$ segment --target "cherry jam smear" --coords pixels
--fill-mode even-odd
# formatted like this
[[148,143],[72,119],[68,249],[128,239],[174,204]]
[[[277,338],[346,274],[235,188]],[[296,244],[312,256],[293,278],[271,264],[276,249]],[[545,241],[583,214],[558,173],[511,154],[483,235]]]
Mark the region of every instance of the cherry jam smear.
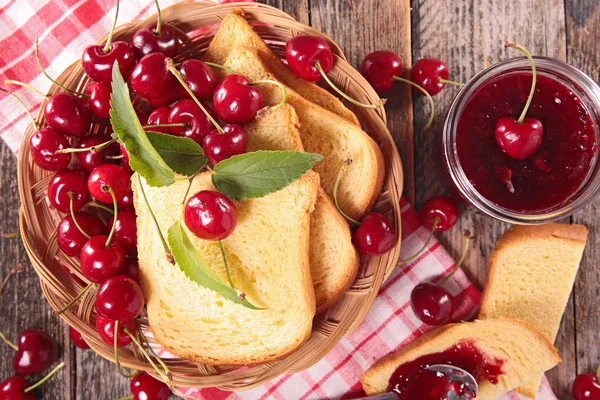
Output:
[[485,82],[468,101],[462,111],[457,125],[456,138],[458,159],[469,181],[481,195],[499,206],[517,212],[537,214],[563,206],[575,199],[574,195],[585,181],[592,166],[597,149],[594,122],[578,95],[563,83],[554,78],[538,74],[535,93],[527,117],[537,118],[543,125],[544,134],[540,148],[529,158],[522,160],[515,159],[502,152],[495,139],[495,124],[501,117],[510,116],[517,119],[525,106],[533,77],[530,72],[509,72]]
[[428,366],[439,364],[452,365],[463,369],[473,375],[478,383],[487,380],[494,384],[498,384],[498,376],[503,374],[502,367],[504,361],[497,359],[491,361],[477,348],[474,342],[470,341],[457,344],[442,352],[426,355],[399,366],[392,375],[389,381],[388,390],[398,393],[400,399],[441,400],[446,400],[449,389],[460,395],[468,394],[475,398],[473,393],[458,382],[452,382],[446,377],[433,371],[425,370]]

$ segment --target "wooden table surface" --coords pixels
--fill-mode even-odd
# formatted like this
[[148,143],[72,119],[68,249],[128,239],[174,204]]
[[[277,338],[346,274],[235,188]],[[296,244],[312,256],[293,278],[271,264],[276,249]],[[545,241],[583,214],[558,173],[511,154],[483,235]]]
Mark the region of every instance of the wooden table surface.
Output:
[[[352,64],[357,67],[368,52],[387,48],[398,53],[406,65],[422,57],[440,58],[446,62],[451,72],[451,80],[466,81],[482,69],[486,56],[492,63],[519,55],[502,47],[506,40],[517,41],[535,54],[565,60],[589,74],[598,82],[600,71],[600,2],[594,0],[432,0],[397,0],[268,0],[267,3],[282,9],[301,21],[321,30],[338,42]],[[53,317],[40,289],[37,277],[18,238],[0,240],[1,280],[16,265],[23,263],[27,268],[13,277],[0,300],[0,328],[10,338],[16,338],[19,332],[28,328],[42,329],[60,340],[67,367],[38,391],[42,399],[115,399],[129,394],[128,382],[115,373],[114,365],[89,351],[76,350],[70,342],[67,325],[59,318]],[[593,371],[600,361],[600,307],[596,301],[600,293],[600,213],[600,199],[565,222],[582,223],[590,229],[588,243],[572,295],[566,310],[556,344],[565,361],[547,374],[559,399],[571,399],[570,386],[577,373]],[[419,133],[428,116],[429,109],[425,99],[417,95],[411,108],[411,91],[399,83],[388,95],[387,112],[390,130],[394,136],[403,160],[406,182],[404,195],[418,208],[431,196],[444,192],[434,172],[434,135],[441,130],[444,115],[457,90],[449,86],[434,98],[438,112],[433,127],[426,133],[413,135],[412,131]],[[476,240],[464,263],[469,276],[481,287],[486,275],[486,260],[494,243],[509,226],[470,209],[463,209],[459,224],[449,232],[437,236],[452,254],[457,256],[460,250],[462,228],[468,228],[476,233]],[[19,203],[16,174],[16,157],[0,142],[0,233],[18,231],[18,211]],[[13,350],[0,344],[0,379],[12,374],[10,362]]]

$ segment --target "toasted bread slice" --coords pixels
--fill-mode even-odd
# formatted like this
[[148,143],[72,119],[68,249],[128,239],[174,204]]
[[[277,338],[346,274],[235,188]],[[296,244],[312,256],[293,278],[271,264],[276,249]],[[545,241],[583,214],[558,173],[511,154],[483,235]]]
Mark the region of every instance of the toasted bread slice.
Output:
[[[359,128],[346,120],[306,100],[292,89],[287,86],[287,102],[294,107],[300,122],[299,132],[305,151],[322,154],[325,158],[313,168],[321,176],[321,185],[331,199],[336,178],[346,159],[351,158],[353,163],[346,168],[338,190],[338,202],[343,211],[354,219],[359,219],[373,204],[381,191],[385,171],[383,155],[375,141]],[[278,80],[268,70],[253,50],[239,47],[231,49],[224,65],[246,76],[251,80]],[[275,84],[260,84],[260,89],[266,104],[276,104],[281,100],[282,90]]]
[[[350,230],[347,222],[339,213],[324,191],[320,188],[314,210],[311,215],[310,260],[310,266],[315,292],[317,314],[324,311],[340,299],[354,281],[358,270],[360,260],[357,252],[352,243]],[[292,106],[286,104],[278,110],[256,119],[244,127],[248,136],[248,151],[265,150],[281,150],[304,151],[298,130],[299,120]]]
[[558,364],[561,360],[556,350],[544,335],[531,325],[521,320],[500,318],[498,319],[480,320],[468,323],[451,324],[434,330],[376,362],[361,378],[362,387],[368,395],[387,392],[389,379],[399,366],[425,355],[442,352],[460,343],[471,342],[491,360],[502,360],[502,374],[498,378],[498,384],[493,384],[488,381],[479,382],[478,400],[492,400]]
[[267,45],[244,18],[244,12],[238,9],[224,18],[215,36],[208,49],[204,60],[222,64],[232,48],[242,46],[248,47],[256,51],[258,55],[278,79],[293,89],[299,94],[308,100],[346,119],[355,125],[361,126],[355,114],[351,111],[337,98],[329,92],[310,82],[304,80],[296,76]]
[[[581,225],[548,224],[540,226],[515,226],[508,230],[497,243],[490,257],[488,274],[481,305],[480,318],[491,318],[500,317],[519,318],[536,326],[551,342],[555,340],[564,310],[569,298],[587,239],[587,228]],[[541,374],[515,391],[534,399],[541,381]]]
[[[319,188],[319,179],[316,173],[309,171],[302,177],[281,190],[261,198],[237,202],[238,222],[234,232],[222,241],[234,285],[246,294],[250,302],[266,310],[253,310],[227,300],[218,293],[200,286],[186,277],[179,267],[167,262],[159,236],[147,206],[141,195],[137,175],[132,178],[137,217],[140,281],[145,294],[150,328],[158,342],[171,353],[186,359],[208,364],[233,365],[259,363],[275,360],[296,349],[310,336],[315,310],[314,292],[309,267],[310,214],[314,208]],[[188,185],[187,180],[180,180],[168,187],[152,188],[144,184],[144,189],[162,232],[166,234],[169,228],[180,216],[181,205]],[[224,265],[218,242],[199,239],[182,224],[194,246],[208,265],[223,281],[227,282]],[[202,190],[214,190],[209,173],[203,173],[194,178],[188,197]]]

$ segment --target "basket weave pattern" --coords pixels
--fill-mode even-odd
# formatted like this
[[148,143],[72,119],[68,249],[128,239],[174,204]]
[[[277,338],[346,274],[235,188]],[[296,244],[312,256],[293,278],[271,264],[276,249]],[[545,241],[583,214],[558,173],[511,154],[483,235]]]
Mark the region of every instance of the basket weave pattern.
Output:
[[[392,271],[399,257],[400,245],[399,240],[395,247],[386,255],[363,260],[357,279],[338,304],[322,315],[315,317],[311,336],[307,342],[294,352],[277,362],[240,368],[229,366],[209,366],[175,358],[164,360],[173,374],[174,385],[185,387],[218,387],[224,390],[244,390],[257,386],[284,373],[298,372],[308,368],[324,357],[339,340],[358,326],[364,320],[384,280]],[[179,27],[184,44],[176,59],[199,58],[208,46],[222,18],[237,8],[243,8],[248,19],[278,55],[282,55],[285,43],[291,37],[302,34],[322,36],[329,42],[335,58],[334,66],[328,75],[343,90],[361,102],[376,102],[379,97],[361,75],[348,64],[340,48],[330,39],[314,29],[299,23],[280,10],[256,3],[217,4],[200,2],[195,3],[180,3],[162,10],[162,20]],[[21,143],[19,165],[19,187],[21,202],[20,222],[22,238],[32,263],[39,276],[43,292],[54,311],[61,309],[84,288],[59,265],[64,264],[85,282],[77,259],[68,257],[59,251],[56,239],[56,227],[62,215],[47,206],[46,191],[51,174],[35,165],[30,156],[29,139],[35,131],[30,126]],[[381,146],[386,164],[386,175],[383,192],[374,208],[388,215],[400,236],[400,220],[399,197],[403,187],[403,173],[400,159],[392,138],[386,127],[385,112],[381,106],[376,111],[352,107],[363,127]],[[84,295],[78,305],[60,316],[82,334],[89,345],[100,355],[114,362],[114,349],[103,342],[94,328],[95,315],[94,304],[96,289],[91,289]],[[78,61],[66,69],[57,80],[66,86],[81,92],[89,82]],[[145,371],[157,377],[151,366],[135,348],[120,348],[119,360],[123,366]],[[115,40],[130,40],[134,32],[142,26],[156,22],[156,15],[143,21],[132,22],[118,27],[114,35]],[[104,123],[93,123],[93,132],[108,132],[108,124]],[[149,331],[147,320],[140,318],[143,331]],[[37,119],[41,127],[45,124],[41,111]],[[56,94],[60,89],[53,87],[48,95]],[[149,337],[150,345],[156,344]]]

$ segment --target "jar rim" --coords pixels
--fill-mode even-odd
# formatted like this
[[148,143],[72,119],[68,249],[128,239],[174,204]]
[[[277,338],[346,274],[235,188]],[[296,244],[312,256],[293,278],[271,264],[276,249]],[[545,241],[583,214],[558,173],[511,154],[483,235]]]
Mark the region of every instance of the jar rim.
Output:
[[[529,60],[525,57],[518,57],[499,62],[482,71],[469,80],[452,101],[443,127],[442,138],[442,151],[444,166],[448,171],[452,182],[459,191],[460,195],[482,212],[496,219],[515,224],[540,224],[555,221],[572,215],[593,200],[600,191],[600,165],[598,152],[594,156],[588,174],[580,187],[565,204],[549,211],[537,213],[521,213],[498,205],[486,198],[477,191],[466,175],[459,160],[456,142],[456,129],[462,110],[467,102],[479,87],[485,82],[511,70],[518,71],[527,68],[531,68]],[[563,61],[549,57],[533,56],[538,73],[544,73],[560,77],[563,84],[570,84],[572,88],[585,95],[580,98],[590,113],[594,124],[596,135],[596,145],[600,140],[600,88],[593,79],[579,69]]]

